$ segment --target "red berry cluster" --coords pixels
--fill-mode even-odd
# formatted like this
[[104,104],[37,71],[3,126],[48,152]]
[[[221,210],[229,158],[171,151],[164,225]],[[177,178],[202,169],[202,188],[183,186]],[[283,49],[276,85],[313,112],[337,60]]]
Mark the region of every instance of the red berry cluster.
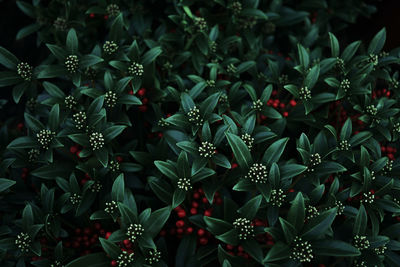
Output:
[[342,102],[339,100],[330,104],[329,109],[329,118],[330,124],[340,130],[340,129],[344,124],[349,117],[350,117],[352,121],[354,134],[356,134],[361,130],[363,129],[365,125],[363,121],[359,120],[360,114],[356,114],[352,115],[348,114],[351,113],[345,109]]
[[74,144],[74,145],[70,147],[70,153],[77,156],[79,159],[80,157],[80,152],[82,151],[83,147],[78,144]]
[[[256,237],[257,241],[267,245],[268,247],[272,247],[275,243],[272,236],[270,234],[266,233],[264,234],[258,234]],[[254,219],[254,220],[252,223],[253,226],[258,227],[268,227],[268,221],[266,220]]]
[[391,95],[391,93],[388,89],[384,88],[382,89],[377,89],[373,91],[371,96],[372,96],[373,99],[376,99],[378,97],[388,97],[388,99]]
[[[271,98],[267,101],[267,105],[270,106],[271,106],[277,110],[277,111],[281,112],[284,117],[288,117],[289,115],[289,110],[297,105],[297,102],[293,99],[289,100],[289,102],[282,101],[282,99],[279,99],[278,93],[277,90],[273,90],[271,94]],[[263,118],[266,116],[262,116],[261,119],[265,120],[267,118]]]
[[81,255],[86,255],[91,253],[98,248],[99,237],[105,237],[106,233],[101,224],[97,222],[92,225],[92,227],[76,228],[73,233],[67,240],[63,242],[64,247],[68,248],[72,248],[77,252],[79,249]]
[[[147,105],[149,100],[146,97],[146,92],[147,92],[145,88],[142,88],[137,91],[136,96],[139,97],[142,103],[138,108],[140,112],[146,112],[148,110],[148,106]],[[133,90],[131,90],[130,89],[129,94],[133,95]]]
[[[188,212],[181,206],[179,206],[174,209],[175,213],[178,218],[175,222],[175,225],[169,228],[168,232],[164,228],[160,233],[161,236],[166,236],[167,232],[170,236],[176,236],[179,240],[185,235],[189,235],[195,232],[198,238],[198,244],[203,245],[208,244],[213,237],[211,233],[202,228],[199,228],[192,224],[187,218],[188,213],[195,215],[201,212],[205,216],[211,216],[213,211],[212,205],[209,204],[207,199],[204,194],[204,191],[200,188],[196,189],[192,195],[192,199],[191,205]],[[219,192],[216,192],[213,200],[213,204],[218,205],[222,205],[222,199],[220,196]]]
[[388,145],[384,146],[386,145],[381,145],[381,150],[382,154],[387,156],[390,160],[395,160],[395,154],[397,153],[397,149],[394,147]]
[[250,257],[248,253],[244,252],[244,251],[243,247],[239,245],[240,246],[235,246],[228,244],[227,243],[226,248],[227,252],[231,255],[234,256],[238,256],[242,257],[246,259],[249,259]]

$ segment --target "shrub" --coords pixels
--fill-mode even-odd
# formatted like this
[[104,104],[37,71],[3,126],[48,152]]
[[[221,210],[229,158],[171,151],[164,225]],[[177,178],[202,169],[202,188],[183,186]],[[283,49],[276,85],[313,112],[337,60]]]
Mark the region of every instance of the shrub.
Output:
[[383,51],[387,32],[382,28],[368,44],[353,40],[347,44],[343,30],[359,16],[372,14],[375,8],[360,1],[287,1],[225,0],[203,1],[186,0],[178,1],[54,1],[17,2],[18,8],[36,21],[18,31],[17,40],[34,33],[39,47],[30,49],[39,60],[20,59],[0,46],[0,86],[12,90],[12,99],[3,99],[3,107],[15,102],[20,111],[1,123],[1,159],[0,202],[2,206],[0,247],[2,266],[210,266],[399,266],[400,164],[396,157],[400,131],[398,74],[399,50]]

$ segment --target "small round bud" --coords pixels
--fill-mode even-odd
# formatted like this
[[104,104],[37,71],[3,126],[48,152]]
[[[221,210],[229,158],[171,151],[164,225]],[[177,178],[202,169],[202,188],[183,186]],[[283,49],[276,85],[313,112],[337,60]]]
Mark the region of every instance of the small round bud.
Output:
[[104,211],[111,215],[113,215],[117,213],[118,211],[118,206],[116,201],[109,201],[111,202],[106,202],[105,205]]
[[91,134],[89,138],[89,142],[93,150],[97,150],[103,147],[105,143],[105,141],[102,133],[96,132],[95,132]]
[[339,143],[339,149],[343,151],[347,151],[350,150],[351,146],[347,140],[341,140]]
[[128,238],[131,242],[133,242],[144,233],[144,229],[142,225],[140,224],[136,224],[130,224],[127,230],[127,234]]
[[363,203],[367,203],[372,204],[374,202],[375,196],[372,192],[364,192],[362,196],[361,202]]
[[72,74],[76,72],[78,69],[79,65],[79,61],[77,56],[75,55],[70,55],[66,57],[65,62],[65,67],[67,68],[68,72]]
[[133,252],[129,253],[129,252],[123,250],[119,255],[117,261],[118,267],[125,267],[130,266],[131,262],[132,264],[134,260],[134,254]]
[[106,7],[106,11],[109,17],[115,17],[119,15],[120,11],[120,9],[118,5],[114,4],[111,4]]
[[30,237],[27,233],[21,232],[22,233],[18,234],[15,240],[15,245],[24,253],[28,253],[30,249],[30,244],[31,246],[32,241]]
[[250,168],[245,178],[255,183],[266,183],[268,178],[268,174],[267,167],[264,165],[260,163],[254,163]]
[[241,135],[241,138],[245,144],[246,144],[249,149],[249,151],[252,147],[254,142],[254,138],[252,136],[247,133],[245,133]]
[[80,203],[82,199],[82,197],[78,194],[75,193],[73,194],[69,197],[70,202],[74,205],[76,205],[80,204]]
[[105,41],[105,43],[103,45],[103,49],[106,54],[110,55],[114,53],[118,50],[118,45],[113,41]]
[[161,252],[156,249],[152,250],[150,250],[149,253],[148,257],[145,258],[147,259],[145,259],[148,264],[151,265],[154,263],[156,263],[160,261],[161,257]]
[[300,262],[311,262],[311,261],[314,257],[312,248],[310,242],[304,240],[303,241],[301,237],[296,236],[293,242],[292,248],[292,252],[290,256],[291,259],[296,260]]
[[343,79],[340,84],[340,89],[344,90],[344,92],[347,92],[350,88],[350,81],[347,79]]
[[203,31],[207,29],[207,23],[204,18],[200,17],[195,17],[194,20],[194,24],[198,31]]
[[120,169],[120,165],[118,161],[110,160],[112,161],[110,161],[108,166],[111,171],[114,172],[118,172]]
[[263,107],[263,104],[261,100],[259,99],[255,101],[253,101],[252,106],[251,108],[257,111],[262,111]]
[[40,154],[40,151],[37,149],[32,149],[28,151],[28,161],[32,163],[33,162],[35,162],[38,158]]
[[234,15],[237,16],[241,13],[242,9],[242,4],[238,1],[234,1],[229,7],[233,12]]
[[48,149],[50,144],[52,141],[56,133],[51,131],[47,129],[43,129],[38,133],[36,135],[38,141],[42,147],[44,149]]
[[337,210],[337,215],[339,215],[343,214],[345,207],[342,202],[341,202],[337,200],[335,201],[335,205],[338,209]]
[[81,111],[79,112],[74,114],[73,116],[73,120],[75,124],[75,127],[80,130],[84,128],[85,128],[86,124],[87,117],[85,113],[86,112]]
[[177,187],[185,191],[190,191],[188,190],[192,189],[191,181],[190,179],[185,177],[181,177],[181,179],[180,177],[177,183]]
[[238,236],[240,240],[245,240],[249,238],[254,236],[254,228],[251,224],[251,221],[246,218],[237,218],[233,223],[234,229],[235,227],[238,231]]
[[369,115],[374,116],[376,115],[378,111],[377,112],[377,108],[373,105],[369,105],[366,107],[366,111]]
[[54,28],[58,31],[66,31],[68,27],[67,22],[64,18],[58,17],[57,17],[55,21],[53,23]]
[[102,188],[102,184],[100,182],[96,181],[94,183],[90,185],[89,190],[94,193],[98,193],[100,192]]
[[309,220],[313,218],[314,218],[319,215],[319,212],[317,208],[313,206],[308,206],[306,210],[306,219]]
[[22,62],[17,65],[17,72],[20,77],[26,81],[30,81],[32,77],[32,75],[33,67],[28,64],[29,63]]
[[362,236],[356,235],[353,240],[353,244],[357,249],[362,250],[368,249],[370,247],[370,243],[366,236]]
[[111,108],[113,108],[117,103],[117,94],[115,92],[111,91],[107,91],[104,97],[104,100],[106,107]]
[[309,100],[313,97],[311,97],[311,92],[308,88],[307,86],[303,86],[305,87],[301,87],[299,91],[299,96],[301,100]]
[[202,125],[203,121],[202,117],[201,119],[200,110],[195,106],[192,108],[191,108],[187,114],[187,116],[190,118],[187,120],[197,126],[198,126]]
[[281,189],[275,190],[277,189],[272,189],[271,191],[270,202],[273,206],[280,207],[282,206],[285,201],[286,195],[285,195],[283,190]]
[[142,76],[144,71],[143,69],[143,65],[140,64],[136,62],[132,62],[130,66],[128,67],[128,71],[129,75],[134,76]]
[[212,143],[205,141],[204,140],[201,144],[201,145],[198,150],[199,153],[201,157],[207,158],[211,158],[216,152],[216,147]]
[[66,108],[71,109],[72,109],[79,103],[75,100],[74,96],[70,95],[69,95],[65,97],[64,101]]

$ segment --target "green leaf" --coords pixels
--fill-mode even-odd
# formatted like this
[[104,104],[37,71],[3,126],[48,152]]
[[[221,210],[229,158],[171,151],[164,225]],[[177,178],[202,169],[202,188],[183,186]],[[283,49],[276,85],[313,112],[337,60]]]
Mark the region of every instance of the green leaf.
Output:
[[25,123],[26,121],[27,126],[35,132],[39,132],[41,130],[45,128],[43,124],[38,120],[28,113],[24,113]]
[[290,138],[283,138],[276,141],[268,147],[268,148],[265,152],[262,159],[262,162],[268,166],[269,166],[273,163],[274,163],[278,162],[284,150],[289,139]]
[[49,119],[48,124],[50,129],[54,131],[60,126],[59,123],[59,115],[60,110],[59,108],[59,104],[55,104],[50,111],[49,115]]
[[355,257],[361,255],[361,253],[358,249],[347,243],[339,240],[319,240],[313,242],[313,247],[318,248],[314,251],[318,255],[324,256],[343,257]]
[[176,208],[178,206],[185,200],[186,196],[186,191],[183,190],[178,188],[174,192],[172,202],[172,208]]
[[316,217],[312,218],[305,227],[303,233],[304,231],[303,237],[308,240],[311,240],[312,238],[316,238],[326,233],[326,232],[331,226],[336,216],[337,210],[336,206],[335,208],[330,209],[321,213],[321,214]]
[[45,81],[44,83],[43,81],[43,86],[46,92],[51,96],[57,98],[63,99],[65,98],[65,94],[64,93],[59,87],[49,82]]
[[67,73],[66,69],[64,66],[58,65],[44,65],[38,74],[38,76],[36,76],[40,79],[50,78],[61,77],[65,76]]
[[72,54],[76,54],[78,51],[78,38],[76,32],[72,27],[68,32],[66,42],[66,46],[70,53]]
[[383,49],[386,39],[386,29],[384,28],[377,33],[371,41],[368,47],[368,53],[376,54],[377,55]]
[[365,233],[367,226],[367,214],[365,208],[363,204],[361,204],[361,205],[356,216],[353,228],[353,234],[356,235],[362,235]]
[[157,168],[158,168],[160,172],[169,178],[177,181],[180,178],[177,176],[176,169],[172,164],[162,161],[155,161],[154,163]]
[[211,95],[204,100],[200,106],[200,110],[203,117],[203,118],[207,119],[212,112],[215,108],[218,102],[220,95],[220,93],[216,93]]
[[331,50],[332,57],[339,57],[340,50],[339,43],[337,39],[333,33],[329,32],[328,34],[329,34]]
[[282,229],[286,242],[286,243],[291,244],[294,239],[297,233],[297,232],[293,225],[284,219],[280,217],[279,216],[279,221],[281,225]]
[[188,113],[195,105],[195,104],[192,98],[186,93],[182,93],[181,96],[181,104],[183,109],[185,113]]
[[346,62],[350,61],[353,57],[354,55],[357,51],[361,43],[361,41],[355,41],[347,46],[344,50],[342,54],[341,58]]
[[9,51],[3,47],[0,46],[0,64],[1,64],[7,68],[13,70],[15,70],[17,65],[19,62],[18,58],[16,57]]
[[154,61],[162,52],[162,48],[159,46],[155,47],[154,47],[145,53],[142,58],[142,63],[144,66],[148,65]]
[[262,249],[260,245],[256,240],[252,239],[248,239],[244,241],[243,241],[242,245],[245,251],[254,259],[258,262],[261,263],[263,260],[263,253]]
[[308,73],[305,79],[304,84],[306,86],[310,89],[312,89],[315,85],[318,80],[320,71],[320,66],[321,65],[317,64],[316,65],[312,67],[310,71]]
[[17,103],[19,103],[20,99],[26,90],[30,87],[30,83],[26,82],[23,83],[15,85],[12,92],[14,102]]
[[111,195],[113,200],[119,202],[123,202],[124,198],[125,183],[124,182],[124,175],[122,174],[120,174],[115,180],[112,187]]
[[294,226],[297,231],[301,230],[304,224],[305,214],[305,207],[304,200],[303,196],[301,192],[298,192],[294,200],[293,201],[288,213],[287,220]]
[[11,180],[4,178],[0,178],[0,192],[6,191],[8,189],[15,184],[16,184],[16,181]]
[[3,71],[5,72],[0,72],[0,87],[3,87],[13,85],[19,83],[20,83],[23,81],[22,79],[17,73],[9,71]]
[[106,148],[104,147],[101,148],[97,150],[93,151],[94,154],[98,160],[103,166],[103,167],[107,167],[108,165],[108,152]]
[[257,195],[244,204],[241,208],[237,210],[242,216],[248,219],[252,220],[255,216],[261,204],[262,199],[262,195]]
[[267,263],[272,262],[278,261],[280,260],[289,258],[291,252],[291,248],[286,244],[280,241],[277,241],[268,252],[266,256],[263,261],[264,265]]
[[257,64],[255,63],[257,62],[251,61],[247,61],[242,63],[237,67],[236,73],[238,73],[239,74],[244,72],[248,70]]
[[349,117],[343,125],[340,134],[340,140],[348,140],[350,137],[352,133],[352,121]]
[[353,136],[351,138],[349,142],[350,143],[352,147],[354,147],[360,144],[365,142],[373,136],[373,134],[372,133],[367,131],[362,131],[364,132],[360,132]]
[[34,217],[32,207],[30,204],[27,204],[24,209],[22,213],[22,227],[26,233],[27,231],[28,233],[28,229],[34,224]]
[[16,3],[18,7],[23,13],[32,18],[35,18],[36,14],[35,13],[35,9],[33,5],[24,1],[16,1]]
[[64,63],[65,60],[68,55],[67,51],[66,51],[62,48],[56,45],[48,44],[46,44],[46,45],[50,51],[60,62]]
[[106,239],[100,237],[99,239],[102,246],[104,250],[111,258],[116,259],[117,259],[119,255],[121,252],[121,250],[117,245],[110,241]]
[[104,138],[106,142],[106,143],[110,142],[123,132],[124,130],[127,126],[123,125],[116,125],[109,127],[104,130],[103,132]]
[[309,58],[309,54],[305,48],[300,44],[298,44],[297,47],[298,47],[298,51],[300,64],[303,68],[304,70],[308,69],[309,64],[310,60]]
[[231,224],[221,219],[216,218],[208,216],[204,216],[203,219],[207,226],[207,227],[211,233],[218,235],[222,234],[232,229],[233,227]]
[[32,23],[34,24],[31,24],[22,28],[18,31],[16,36],[16,40],[20,40],[38,31],[41,27],[42,26],[36,23]]
[[241,168],[245,170],[249,169],[253,162],[252,157],[248,148],[248,147],[239,136],[226,132],[225,134],[227,138],[228,142],[231,147],[236,160]]
[[153,238],[159,233],[169,217],[171,212],[171,208],[172,207],[169,206],[162,208],[155,211],[151,214],[148,221],[146,226],[144,227],[148,230],[145,232],[149,234],[151,238]]
[[80,61],[80,66],[84,69],[85,69],[99,63],[105,61],[102,58],[92,54],[90,54],[82,57]]

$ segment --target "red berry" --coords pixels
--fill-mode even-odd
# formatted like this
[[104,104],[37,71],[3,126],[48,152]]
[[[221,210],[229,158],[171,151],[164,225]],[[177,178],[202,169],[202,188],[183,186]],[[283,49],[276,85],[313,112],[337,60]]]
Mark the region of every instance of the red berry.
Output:
[[228,250],[233,250],[234,248],[234,246],[229,244],[227,244],[226,247]]
[[144,96],[146,93],[146,89],[144,88],[142,88],[138,90],[137,94],[140,96]]
[[101,224],[97,222],[94,224],[94,228],[97,230],[100,230],[101,228]]
[[242,246],[238,246],[238,251],[243,252],[244,250]]
[[148,107],[145,105],[141,105],[138,107],[140,112],[146,112]]
[[202,201],[204,204],[208,203],[208,201],[206,197],[204,197],[203,196]]
[[18,123],[17,125],[17,129],[21,131],[24,127],[24,124],[22,123]]
[[192,206],[193,208],[197,208],[199,205],[196,201],[192,201]]
[[111,235],[112,233],[111,232],[107,232],[105,235],[105,239],[108,239]]
[[193,193],[193,198],[195,199],[199,199],[200,198],[200,194],[198,192],[194,192],[196,193]]
[[130,90],[128,93],[128,94],[133,95],[133,90]]
[[205,234],[205,230],[203,229],[198,229],[197,234],[199,236],[203,236]]
[[295,191],[292,187],[291,189],[289,189],[290,194],[291,193]]
[[188,227],[186,230],[186,234],[191,234],[193,232],[193,228],[192,227]]
[[176,226],[179,228],[183,227],[185,224],[186,223],[182,220],[178,220],[176,223]]
[[77,152],[78,148],[76,145],[75,146],[71,146],[70,148],[70,152],[73,154],[75,154]]
[[108,16],[106,15],[104,15],[104,20],[108,20]]
[[120,156],[117,156],[116,159],[118,162],[122,162],[123,160],[124,159]]
[[94,18],[95,16],[95,14],[94,13],[90,13],[89,17],[90,15],[90,18]]
[[197,209],[195,208],[191,208],[190,211],[191,214],[193,215],[197,214]]
[[286,110],[284,113],[283,111],[283,116],[286,117],[288,117],[289,114]]
[[199,243],[202,245],[206,245],[208,243],[208,239],[204,237],[203,237],[199,239]]
[[177,234],[182,234],[184,230],[182,229],[184,228],[179,228],[176,230]]
[[179,210],[177,214],[179,218],[183,218],[186,217],[186,213],[185,210],[180,210],[180,212]]
[[118,265],[117,261],[116,260],[112,260],[110,265],[114,267]]
[[141,100],[143,104],[147,104],[148,102],[148,98],[144,98]]
[[212,214],[213,213],[209,210],[207,210],[204,212],[204,216],[211,216]]

